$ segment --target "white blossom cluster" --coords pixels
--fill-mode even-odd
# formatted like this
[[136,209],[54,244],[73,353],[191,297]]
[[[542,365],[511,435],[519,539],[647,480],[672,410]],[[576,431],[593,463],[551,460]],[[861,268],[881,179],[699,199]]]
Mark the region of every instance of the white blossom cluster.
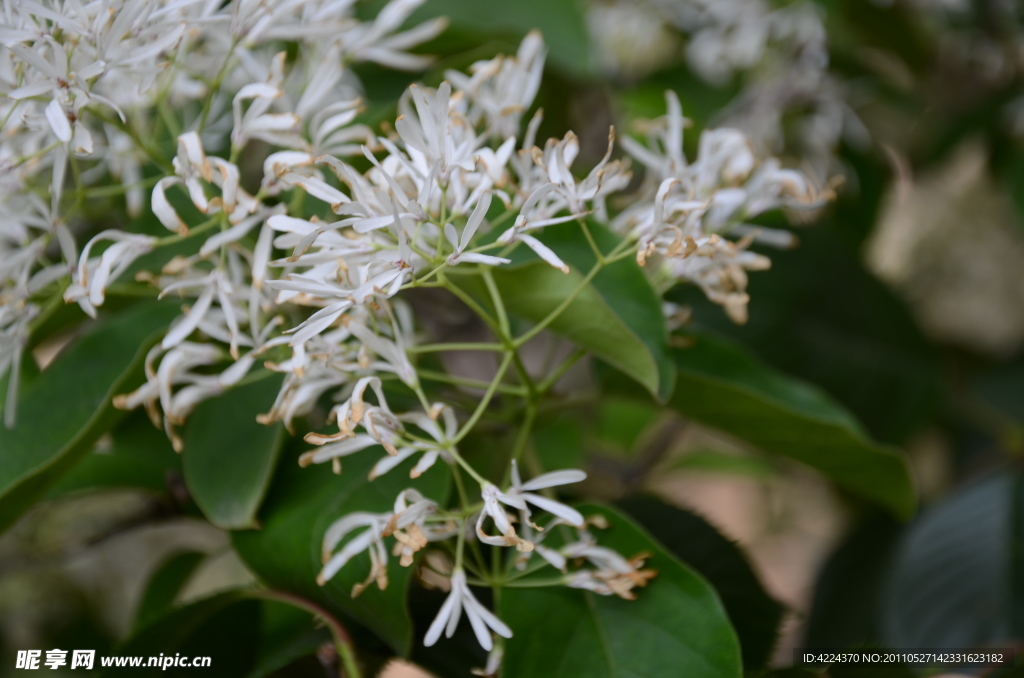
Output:
[[[804,175],[757,157],[748,138],[735,129],[706,130],[693,163],[682,152],[684,120],[676,95],[667,94],[668,115],[648,125],[645,143],[625,138],[622,146],[646,169],[643,186],[616,215],[607,200],[630,186],[629,161],[614,159],[614,133],[603,158],[585,173],[573,168],[581,146],[573,132],[539,144],[540,112],[529,115],[542,75],[546,50],[538,33],[527,36],[516,55],[477,62],[466,73],[450,72],[439,87],[411,86],[398,103],[398,119],[381,134],[359,121],[358,83],[345,64],[370,60],[397,69],[422,69],[426,59],[407,51],[440,32],[441,21],[401,28],[420,0],[392,0],[370,24],[354,19],[351,0],[148,0],[51,3],[21,0],[4,4],[0,77],[6,96],[0,104],[0,195],[6,215],[0,223],[0,369],[17,389],[17,367],[43,292],[53,290],[94,317],[117,282],[141,256],[170,245],[195,244],[157,270],[138,272],[135,279],[182,303],[182,311],[146,357],[146,383],[114,400],[119,408],[143,407],[180,450],[179,428],[196,405],[263,369],[282,373],[284,385],[262,423],[283,422],[290,430],[328,398],[330,432],[309,432],[301,465],[330,462],[339,473],[345,455],[378,453],[373,479],[414,458],[413,479],[440,462],[469,474],[480,486],[461,508],[448,508],[410,487],[397,497],[392,511],[343,515],[325,533],[322,584],[362,553],[369,554],[370,574],[352,594],[373,583],[387,586],[388,538],[404,567],[430,542],[457,540],[457,556],[446,573],[451,593],[425,637],[427,645],[454,631],[464,611],[482,647],[500,652],[491,635],[509,637],[512,630],[474,598],[462,547],[467,540],[516,549],[516,566],[531,569],[530,553],[564,574],[562,584],[627,599],[654,574],[641,563],[599,546],[583,514],[549,497],[551,488],[584,480],[581,470],[543,472],[523,482],[513,458],[507,482],[490,483],[463,460],[458,448],[495,390],[489,388],[473,414],[427,398],[417,367],[422,311],[402,296],[413,287],[446,287],[446,274],[502,267],[519,247],[567,274],[570,269],[542,240],[546,228],[575,228],[592,218],[621,234],[618,253],[637,258],[661,290],[681,281],[696,283],[738,322],[746,317],[746,271],[767,268],[768,259],[746,248],[755,239],[786,245],[786,233],[758,230],[748,220],[769,209],[819,204],[821,197]],[[75,217],[92,195],[123,195],[127,215],[153,214],[165,230],[159,234],[107,228],[77,247]],[[165,157],[148,131],[157,126],[177,142],[173,157]],[[412,409],[391,407],[396,389],[420,403]],[[547,545],[557,524],[574,537]],[[499,385],[513,356],[507,353],[491,385]],[[284,41],[298,44],[298,57],[281,50]],[[541,527],[539,513],[554,516]]]
[[[863,145],[868,133],[848,104],[846,87],[829,71],[829,49],[821,9],[808,0],[783,4],[768,0],[645,0],[639,3],[592,1],[590,27],[596,45],[612,72],[643,60],[649,70],[670,64],[676,51],[681,51],[693,72],[713,86],[725,86],[738,80],[742,90],[716,119],[717,123],[742,129],[760,153],[795,153],[821,182],[836,171],[835,153],[843,138]],[[681,36],[681,45],[671,40],[674,35]]]

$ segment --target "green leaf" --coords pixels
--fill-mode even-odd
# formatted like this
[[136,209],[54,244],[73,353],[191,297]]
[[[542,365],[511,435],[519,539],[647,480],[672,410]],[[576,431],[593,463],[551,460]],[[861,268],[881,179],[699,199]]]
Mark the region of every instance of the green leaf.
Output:
[[148,582],[136,612],[135,621],[135,629],[142,629],[154,622],[173,608],[175,600],[182,589],[206,555],[199,552],[188,551],[175,554],[159,566]]
[[133,488],[158,493],[167,491],[168,474],[181,474],[181,456],[175,453],[164,432],[153,425],[144,413],[137,412],[130,415],[111,432],[111,444],[109,448],[98,445],[82,459],[48,491],[46,498],[51,499],[77,492],[95,491],[112,488]]
[[863,516],[832,554],[821,569],[814,587],[814,596],[804,638],[804,647],[825,649],[854,648],[879,639],[879,622],[884,583],[900,533],[905,526],[889,514],[878,510]]
[[785,376],[762,364],[735,345],[708,335],[695,335],[692,347],[674,352],[678,373],[677,388],[670,405],[684,415],[745,440],[766,451],[795,459],[822,472],[842,487],[885,506],[901,517],[910,517],[915,507],[915,494],[905,461],[893,449],[876,444],[869,440],[849,413],[815,388]]
[[689,451],[671,463],[670,468],[674,470],[683,470],[688,472],[717,473],[746,476],[756,478],[767,478],[776,474],[778,469],[768,460],[754,456],[743,456],[710,448]]
[[117,415],[111,404],[112,396],[135,387],[147,351],[178,312],[177,308],[166,304],[151,303],[138,305],[98,323],[77,340],[20,393],[17,422],[13,429],[0,428],[0,531],[7,527],[80,459],[103,432],[107,430]]
[[673,557],[653,539],[623,515],[610,508],[594,505],[579,506],[584,515],[601,514],[607,518],[610,528],[599,532],[599,542],[629,557],[644,551],[652,555],[647,564],[659,572],[646,588],[637,590],[637,599],[630,601],[562,587],[528,588],[507,588],[502,593],[499,609],[501,618],[512,628],[514,635],[506,644],[504,674],[505,678],[575,678],[582,675],[591,678],[662,678],[666,676],[686,676],[696,678],[738,677],[742,674],[738,642],[716,593],[701,577]]
[[431,0],[409,18],[410,25],[432,17],[443,16],[450,20],[450,28],[445,32],[449,38],[454,34],[468,36],[467,43],[476,46],[488,39],[506,39],[516,42],[510,45],[512,52],[520,39],[532,29],[539,29],[543,34],[549,53],[549,61],[554,65],[576,76],[585,75],[591,72],[589,34],[581,4],[572,0],[522,0],[512,3],[491,3],[478,0]]
[[1008,423],[1019,428],[1024,426],[1024,398],[1020,397],[1024,390],[1024,358],[1018,358],[1010,363],[1001,363],[980,372],[972,381],[972,389],[983,404],[1001,417],[1005,417]]
[[189,418],[183,433],[183,461],[186,484],[196,503],[211,522],[224,529],[244,529],[257,527],[256,513],[269,485],[285,436],[283,425],[266,426],[256,421],[257,414],[270,410],[282,381],[279,374],[230,389],[221,396],[204,401]]
[[409,471],[416,461],[411,459],[372,482],[367,481],[368,472],[384,452],[380,447],[371,449],[346,459],[342,475],[334,475],[325,465],[300,469],[293,459],[284,459],[259,514],[260,531],[233,532],[232,540],[237,552],[257,576],[273,588],[295,594],[359,622],[373,631],[397,652],[406,655],[412,643],[412,629],[405,603],[411,572],[393,560],[389,563],[389,585],[383,592],[372,586],[355,598],[350,597],[353,586],[366,578],[370,565],[368,556],[361,554],[348,563],[334,578],[321,587],[316,584],[316,577],[322,566],[321,545],[324,533],[331,523],[353,511],[390,511],[398,492],[413,486],[432,499],[443,500],[450,474],[446,468],[435,467],[416,480],[410,480]]
[[800,246],[788,251],[766,251],[772,261],[772,269],[750,275],[750,319],[743,327],[734,324],[694,286],[680,286],[668,294],[671,300],[692,306],[695,329],[714,332],[742,343],[753,354],[778,370],[820,387],[855,415],[877,441],[900,444],[931,421],[943,403],[942,371],[938,353],[922,334],[905,304],[893,292],[864,269],[860,249],[855,249],[845,229],[862,231],[876,218],[865,196],[840,202],[830,222],[800,231]]
[[1012,628],[1013,610],[1011,587],[1019,573],[1011,571],[1013,492],[1019,484],[1011,473],[996,473],[975,482],[953,494],[924,514],[906,530],[897,548],[882,595],[881,638],[890,647],[984,647],[1013,638]]
[[[202,669],[172,667],[146,666],[149,657],[173,657],[177,654],[190,658],[210,657],[210,666],[202,670],[218,675],[244,675],[254,666],[258,645],[257,640],[263,609],[260,601],[247,599],[244,591],[229,591],[178,608],[147,626],[116,649],[114,655],[125,657],[143,657],[144,666],[131,669],[132,676],[169,676],[194,675]],[[111,667],[99,675],[117,676],[125,671],[125,667]]]
[[623,451],[629,451],[633,449],[637,441],[645,431],[658,417],[660,410],[648,403],[625,399],[607,398],[598,404],[596,413],[598,421],[594,422],[595,435],[605,446],[611,446]]
[[[333,643],[329,630],[319,620],[312,618],[308,611],[286,604],[271,604],[265,604],[261,634],[261,640],[255,665],[245,678],[262,678],[269,676],[295,675],[287,667],[303,657],[314,655],[321,646]],[[315,661],[321,673],[324,669]]]
[[[549,325],[550,329],[607,362],[639,382],[661,401],[667,399],[674,385],[674,372],[667,348],[667,331],[659,297],[636,262],[629,258],[604,267],[561,314]],[[543,320],[580,287],[596,259],[578,224],[567,224],[545,230],[542,240],[572,268],[568,275],[537,259],[527,247],[520,247],[514,254],[512,264],[494,268],[493,275],[504,303],[510,313],[534,322]],[[604,254],[609,252],[619,240],[618,236],[592,222],[588,227]],[[482,299],[487,295],[478,289],[475,293]]]
[[666,504],[656,498],[645,496],[633,496],[619,502],[618,506],[636,520],[656,539],[674,555],[706,579],[714,587],[737,634],[741,649],[744,667],[748,672],[766,666],[774,648],[783,611],[782,606],[767,594],[739,547],[720,534],[708,523],[698,515]]

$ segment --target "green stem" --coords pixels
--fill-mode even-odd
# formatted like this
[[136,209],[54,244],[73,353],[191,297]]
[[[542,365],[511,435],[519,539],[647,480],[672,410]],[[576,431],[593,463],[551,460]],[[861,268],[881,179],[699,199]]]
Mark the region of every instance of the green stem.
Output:
[[173,175],[175,171],[173,164],[161,153],[145,142],[128,122],[122,122],[119,117],[107,115],[107,114],[98,110],[91,110],[91,113],[105,122],[117,128],[129,136],[136,145],[136,147],[144,151],[149,158],[166,172]]
[[252,597],[284,603],[304,610],[321,619],[330,630],[342,665],[343,675],[347,678],[363,678],[357,662],[354,646],[350,635],[347,630],[338,619],[325,609],[306,599],[287,592],[272,590],[259,590],[251,592]]
[[238,42],[236,40],[232,42],[224,61],[213,82],[211,83],[209,92],[203,108],[199,123],[196,131],[201,134],[204,129],[207,119],[212,108],[212,102],[215,95],[219,89],[228,71],[228,67],[232,62],[233,55]]
[[[488,388],[473,414],[456,435],[450,442],[452,447],[462,440],[472,429],[485,411],[501,380],[504,376],[512,360],[513,353],[511,352],[506,354]],[[473,471],[472,475],[482,482],[482,479]]]
[[[471,388],[476,388],[484,390],[490,386],[489,382],[467,378],[460,377],[430,370],[418,370],[418,376],[422,379],[435,382],[444,383]],[[519,396],[524,396],[526,392],[522,387],[499,384],[496,390],[500,393]]]
[[547,392],[574,364],[586,354],[586,350],[577,347],[566,359],[537,386],[538,392],[542,394]]
[[462,301],[472,310],[494,331],[497,336],[501,336],[500,328],[497,322],[467,293],[456,285],[448,281],[443,273],[439,275],[439,279],[443,286]]
[[406,348],[408,353],[422,353],[452,351],[464,350],[473,351],[504,351],[506,347],[501,344],[489,343],[485,343],[454,342],[452,343],[426,344]]
[[480,269],[493,305],[498,316],[498,325],[503,339],[510,338],[510,328],[507,313],[502,299],[493,277],[490,267],[481,266]]
[[210,229],[219,224],[219,217],[221,213],[219,213],[197,226],[191,229],[185,235],[177,234],[164,237],[159,239],[154,243],[154,247],[160,247],[176,243],[202,233]]
[[581,218],[577,220],[587,241],[593,252],[598,263],[605,264],[605,258],[593,237],[584,219]]
[[[511,588],[534,588],[558,586],[564,586],[566,579],[564,575],[556,577],[526,580],[516,579],[503,581],[501,586]],[[467,577],[467,583],[476,586],[487,587],[492,584],[477,579]]]

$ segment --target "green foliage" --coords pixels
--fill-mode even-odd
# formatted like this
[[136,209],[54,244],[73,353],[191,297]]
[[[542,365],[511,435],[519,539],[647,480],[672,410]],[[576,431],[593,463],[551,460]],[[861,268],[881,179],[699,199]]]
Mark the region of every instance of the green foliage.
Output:
[[739,546],[721,535],[699,515],[666,504],[652,497],[642,495],[630,497],[618,503],[619,507],[646,529],[655,540],[683,563],[705,578],[719,596],[739,640],[745,672],[765,667],[774,648],[783,612],[782,606],[766,593]]
[[821,569],[814,586],[814,598],[805,635],[806,648],[834,649],[855,647],[864,642],[880,642],[881,635],[879,626],[885,581],[903,525],[890,515],[877,511],[862,516],[843,541],[835,550]]
[[184,586],[206,556],[200,552],[187,551],[173,555],[153,573],[144,591],[136,612],[134,627],[140,630],[162,617],[172,610],[176,599]]
[[968,486],[925,513],[906,531],[897,548],[882,597],[881,624],[882,640],[892,647],[980,647],[1012,637],[1013,588],[1019,584],[1020,569],[1011,570],[1012,554],[1011,548],[1013,493],[1017,487],[1011,474],[994,474]]
[[524,0],[514,3],[496,3],[477,0],[432,0],[412,15],[410,22],[440,16],[449,18],[450,26],[444,37],[454,46],[480,45],[482,36],[492,39],[504,39],[512,49],[526,33],[534,29],[540,30],[548,46],[551,64],[575,76],[585,76],[591,73],[590,53],[590,40],[581,3],[570,0]]
[[284,425],[265,426],[256,421],[257,415],[269,410],[280,387],[281,376],[273,375],[232,389],[224,395],[203,402],[190,417],[183,436],[184,447],[183,456],[185,478],[192,496],[211,523],[225,529],[244,529],[257,527],[256,513],[269,485],[285,436]]
[[676,392],[670,405],[684,415],[727,432],[766,451],[794,459],[821,471],[841,486],[885,506],[898,515],[908,517],[916,504],[907,466],[897,452],[871,442],[848,413],[819,391],[761,364],[736,346],[708,335],[694,335],[692,346],[674,353],[679,372]]
[[579,506],[584,515],[600,515],[606,518],[610,528],[601,532],[602,544],[629,556],[644,553],[652,554],[647,564],[658,571],[657,577],[632,601],[562,588],[510,588],[503,591],[499,606],[500,615],[518,632],[507,644],[504,674],[510,678],[592,676],[606,678],[660,678],[667,675],[688,675],[706,677],[738,677],[742,673],[737,639],[715,591],[698,575],[674,557],[624,515],[612,509],[596,505]]
[[144,413],[135,413],[127,416],[110,432],[110,447],[97,445],[56,482],[47,493],[46,499],[53,499],[80,492],[91,492],[115,488],[133,488],[159,494],[166,491],[169,475],[181,476],[181,456],[175,453],[163,430],[155,427]]
[[[836,100],[865,122],[876,138],[859,147],[849,135],[825,174],[844,168],[848,184],[792,251],[768,252],[774,269],[750,275],[750,322],[737,327],[694,286],[670,290],[667,299],[690,307],[692,320],[672,344],[651,270],[642,269],[617,235],[591,217],[534,232],[572,269],[565,275],[519,244],[511,265],[489,269],[493,290],[475,264],[448,268],[420,285],[418,269],[404,295],[466,291],[493,329],[508,315],[515,332],[494,330],[497,360],[538,323],[595,359],[599,386],[566,396],[539,374],[534,381],[517,362],[495,380],[496,396],[483,402],[484,383],[449,370],[435,345],[409,357],[442,378],[404,392],[395,376],[381,371],[390,404],[448,402],[459,412],[459,451],[468,462],[409,479],[410,460],[370,484],[366,474],[385,450],[376,446],[345,459],[340,477],[322,466],[300,469],[295,459],[300,447],[281,426],[259,424],[282,383],[280,375],[258,373],[198,407],[183,427],[184,454],[175,456],[163,432],[139,413],[120,419],[110,399],[141,384],[142,359],[180,309],[154,300],[154,288],[125,280],[191,254],[216,228],[162,244],[123,271],[94,324],[55,295],[27,340],[16,428],[0,428],[0,532],[36,503],[118,488],[191,496],[208,523],[231,532],[231,545],[261,584],[182,605],[176,602],[204,556],[180,552],[157,568],[142,595],[131,636],[114,651],[122,655],[212,655],[217,676],[303,675],[314,653],[339,647],[330,630],[346,626],[363,668],[371,670],[396,653],[445,676],[461,676],[487,659],[464,619],[453,638],[426,649],[420,641],[445,596],[420,584],[416,568],[389,563],[389,586],[350,596],[369,571],[369,557],[360,553],[323,587],[316,584],[324,532],[333,521],[355,511],[390,511],[400,490],[415,487],[472,525],[480,497],[476,481],[499,483],[512,456],[531,474],[570,467],[604,470],[621,483],[597,496],[620,497],[659,475],[723,473],[769,482],[795,459],[873,507],[852,502],[853,526],[819,574],[804,645],[835,648],[879,641],[893,647],[971,646],[1024,639],[1024,475],[998,455],[1020,453],[1024,436],[1021,357],[983,356],[939,345],[920,331],[908,306],[867,271],[862,251],[893,187],[934,169],[965,141],[984,140],[994,176],[1024,215],[1024,145],[1008,131],[1009,106],[1021,96],[1020,72],[992,78],[969,72],[943,51],[945,36],[910,3],[817,0],[828,32],[830,76],[857,95]],[[645,552],[658,575],[632,601],[566,588],[551,568],[475,593],[511,627],[502,677],[844,678],[912,675],[905,666],[766,669],[785,610],[765,590],[742,550],[697,515],[646,497],[629,496],[614,508],[587,503],[580,510],[609,520],[598,541],[628,557]],[[405,24],[447,15],[451,29],[414,51],[439,55],[426,72],[400,72],[372,63],[345,64],[362,82],[363,122],[390,137],[397,99],[412,81],[438,85],[447,72],[513,49],[524,34],[538,28],[547,40],[550,72],[536,100],[547,112],[538,140],[575,127],[581,140],[577,170],[603,151],[606,118],[620,135],[645,131],[636,120],[664,114],[664,90],[674,90],[696,130],[717,125],[758,80],[755,68],[722,84],[706,83],[683,61],[683,36],[675,60],[644,76],[599,77],[585,2],[570,0],[429,0]],[[950,443],[953,475],[994,467],[1002,470],[941,497],[910,522],[918,504],[905,457],[897,448],[926,430]],[[80,170],[97,173],[83,155],[73,164],[75,237],[125,218],[117,201],[87,197],[79,188]],[[756,457],[699,448],[666,463],[684,421],[709,426],[757,449]],[[979,3],[942,30],[1008,42],[997,3]],[[164,166],[173,153],[177,111],[161,111],[152,149]],[[325,219],[337,217],[315,202],[285,190],[265,201]],[[74,340],[40,373],[29,352],[68,333]],[[177,188],[169,199],[192,226],[205,218]],[[131,220],[131,230],[168,239],[166,229],[151,215]],[[473,555],[481,577],[504,561],[485,547]],[[344,387],[325,395],[308,416],[319,425],[330,397],[344,399]],[[240,166],[247,190],[260,184],[259,162]],[[452,477],[469,486],[468,497],[445,503]],[[544,545],[570,541],[574,531],[557,527]],[[700,135],[687,130],[683,146],[692,161]],[[357,10],[369,21],[385,3],[374,0]],[[299,53],[299,40],[284,42],[290,67]],[[429,335],[435,318],[426,313],[415,329]],[[146,189],[165,172],[145,166]],[[280,345],[259,356],[276,362],[287,350]],[[223,138],[206,149],[228,155],[231,144]],[[759,222],[787,229],[791,222],[771,215]],[[179,495],[161,514],[186,512]],[[445,207],[435,222],[462,220]],[[663,427],[671,440],[650,453]],[[441,562],[455,551],[431,544]],[[179,675],[157,667],[134,675]],[[795,106],[816,107],[812,91]]]
[[[232,675],[244,675],[255,666],[257,646],[253,641],[259,630],[262,611],[260,602],[246,597],[241,591],[229,591],[198,601],[177,609],[146,626],[115,649],[117,656],[172,657],[178,653],[186,657],[211,657],[210,670],[218,671],[218,667],[229,667]],[[130,669],[135,676],[169,676],[194,675],[195,669],[172,667],[144,667]],[[100,674],[114,676],[124,672],[125,668],[110,667]]]
[[108,429],[117,416],[111,402],[114,395],[127,390],[138,378],[146,351],[156,341],[158,329],[165,327],[177,310],[161,303],[137,306],[100,322],[79,338],[19,394],[18,421],[13,429],[0,428],[0,526],[0,530],[7,527],[80,459],[101,434]]
[[[866,195],[844,201],[827,223],[800,232],[800,245],[791,251],[771,252],[772,270],[751,277],[751,296],[759,300],[751,306],[749,323],[740,327],[729,322],[719,310],[698,296],[693,289],[679,288],[669,296],[693,305],[696,329],[711,330],[743,343],[749,350],[779,370],[819,386],[853,413],[874,437],[886,442],[901,443],[937,413],[942,397],[942,378],[937,351],[922,335],[905,304],[863,268],[859,253],[844,241],[862,239],[864,224],[874,218]],[[853,214],[849,223],[839,220]]]

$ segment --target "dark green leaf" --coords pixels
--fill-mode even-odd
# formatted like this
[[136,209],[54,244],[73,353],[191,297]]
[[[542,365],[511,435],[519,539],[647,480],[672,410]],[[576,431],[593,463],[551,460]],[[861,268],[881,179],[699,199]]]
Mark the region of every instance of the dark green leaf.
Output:
[[[262,678],[273,675],[293,675],[291,672],[276,674],[300,658],[317,653],[317,649],[326,643],[334,644],[329,630],[305,610],[285,604],[266,603],[262,621],[261,640],[254,668],[245,678]],[[323,675],[323,669],[318,666],[318,675]]]
[[815,584],[813,600],[804,643],[807,648],[835,649],[852,648],[881,640],[878,625],[884,584],[896,545],[903,525],[889,514],[880,511],[864,516],[825,563]]
[[441,16],[447,17],[451,23],[447,33],[469,34],[475,46],[488,39],[505,38],[517,42],[532,29],[542,30],[549,52],[549,60],[556,66],[575,75],[584,75],[590,72],[590,52],[589,37],[582,6],[573,0],[522,0],[512,3],[499,3],[476,0],[432,0],[410,17],[410,24],[430,17]]
[[442,501],[446,493],[449,471],[435,467],[415,481],[408,474],[415,461],[411,459],[371,483],[367,479],[368,474],[383,449],[373,448],[345,460],[343,474],[336,476],[324,465],[300,469],[293,459],[284,459],[259,514],[260,531],[233,532],[232,539],[237,551],[257,576],[274,588],[295,594],[361,623],[373,631],[397,652],[407,655],[412,642],[412,630],[405,602],[411,572],[394,561],[389,563],[389,584],[385,592],[371,586],[355,599],[350,596],[353,586],[365,579],[369,571],[369,557],[364,555],[357,556],[323,587],[316,586],[316,577],[322,566],[321,545],[324,532],[331,523],[353,511],[390,511],[398,493],[407,487],[415,487],[429,497]]
[[891,647],[979,647],[1011,638],[1011,520],[1013,477],[1005,472],[976,482],[954,494],[922,515],[905,533],[898,547],[882,597],[882,640]]
[[738,546],[724,537],[700,516],[666,504],[658,499],[646,496],[633,496],[617,504],[637,521],[662,545],[683,562],[705,578],[717,592],[739,640],[745,670],[750,671],[763,667],[769,659],[774,647],[783,611],[783,607],[767,594]]
[[629,557],[644,551],[653,555],[647,564],[658,571],[658,576],[645,588],[637,591],[637,600],[630,601],[566,588],[509,588],[501,593],[500,615],[516,634],[506,643],[504,675],[508,678],[575,678],[579,676],[594,678],[689,676],[704,678],[742,675],[738,643],[721,604],[713,589],[698,575],[681,563],[626,517],[611,508],[592,505],[579,507],[585,515],[602,514],[611,526],[599,534],[600,543]]
[[649,404],[633,400],[609,398],[602,401],[597,407],[597,418],[594,424],[596,436],[603,443],[625,451],[631,450],[644,432],[655,420],[660,412],[658,408],[654,407]]
[[[942,377],[937,352],[922,335],[905,305],[887,288],[864,269],[858,251],[831,225],[823,224],[800,232],[800,245],[792,251],[766,251],[773,261],[771,270],[750,275],[750,321],[744,326],[735,326],[693,286],[678,287],[669,297],[694,307],[695,328],[708,329],[742,342],[750,351],[775,368],[820,387],[856,415],[875,439],[901,444],[935,415],[942,401]],[[836,209],[837,216],[857,211],[860,220],[848,227],[863,230],[873,216],[861,213],[863,205],[851,199]]]
[[899,516],[908,517],[914,510],[915,494],[905,462],[895,451],[871,442],[847,412],[818,390],[781,374],[757,361],[735,345],[708,335],[697,335],[691,347],[675,352],[678,375],[677,389],[670,404],[683,415],[720,429],[772,453],[789,457],[813,467],[847,489],[887,507]]
[[[130,670],[132,676],[170,676],[195,675],[205,670],[213,675],[244,675],[254,666],[257,650],[257,640],[262,612],[261,601],[247,599],[244,592],[230,591],[187,605],[172,612],[147,626],[116,649],[116,656],[131,657],[143,657],[144,664],[151,657],[165,656],[172,659],[177,653],[184,657],[210,657],[210,668],[200,669],[169,667],[165,670],[159,666],[134,668]],[[125,672],[125,668],[110,667],[100,675],[116,676]]]
[[973,381],[973,389],[984,404],[1019,427],[1024,427],[1024,399],[1021,395],[1024,391],[1024,360],[1019,359],[1007,364],[1001,364],[980,373]]
[[142,629],[154,622],[173,608],[175,600],[183,587],[205,557],[203,553],[189,551],[176,554],[160,565],[148,582],[136,612],[135,621],[135,629]]
[[9,526],[26,507],[36,500],[80,459],[95,441],[112,423],[116,415],[111,404],[113,395],[134,388],[141,372],[141,364],[148,349],[178,311],[177,307],[153,303],[139,305],[99,323],[77,340],[20,393],[17,424],[13,429],[0,428],[0,526],[0,530]]
[[270,410],[282,381],[279,374],[231,389],[221,396],[204,401],[189,418],[183,434],[183,457],[185,478],[190,492],[196,503],[211,522],[225,529],[244,529],[256,527],[256,512],[267,490],[285,435],[283,425],[264,426],[256,421],[257,415]]
[[578,418],[571,413],[563,412],[549,420],[540,422],[535,428],[532,437],[536,455],[545,470],[551,470],[569,468],[584,468],[586,464],[585,431]]
[[48,491],[47,498],[53,498],[71,493],[114,488],[133,488],[158,493],[166,491],[168,474],[181,474],[181,456],[175,453],[164,432],[153,425],[144,413],[138,412],[129,416],[111,432],[111,444],[109,448],[96,446],[93,451],[85,456]]

